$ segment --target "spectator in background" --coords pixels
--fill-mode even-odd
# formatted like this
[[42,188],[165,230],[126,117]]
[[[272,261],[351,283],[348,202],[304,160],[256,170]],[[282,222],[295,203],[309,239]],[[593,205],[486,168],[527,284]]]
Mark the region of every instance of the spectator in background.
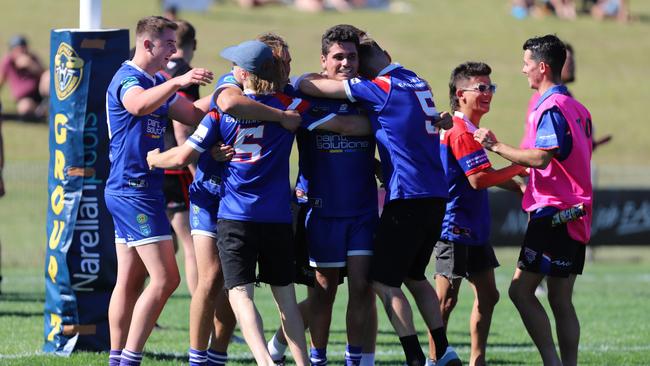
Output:
[[172,5],[170,6],[165,8],[162,16],[172,21],[177,21],[178,19],[178,9],[176,6]]
[[46,112],[46,104],[41,102],[49,95],[49,73],[45,69],[39,58],[35,54],[29,50],[27,39],[21,35],[17,35],[12,37],[9,43],[10,52],[0,61],[0,89],[7,82],[14,98],[16,102],[16,112],[21,117],[34,118],[32,117],[40,118],[44,117]]
[[629,9],[627,0],[593,0],[594,4],[592,6],[590,11],[593,18],[598,20],[611,19],[615,19],[620,22],[626,22],[630,20]]

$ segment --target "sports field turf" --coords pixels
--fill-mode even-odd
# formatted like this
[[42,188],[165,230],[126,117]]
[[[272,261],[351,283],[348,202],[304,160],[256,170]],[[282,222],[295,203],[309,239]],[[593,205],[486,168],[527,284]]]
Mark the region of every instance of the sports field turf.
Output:
[[[220,49],[269,30],[285,36],[292,49],[294,74],[317,70],[319,66],[320,35],[326,27],[339,23],[351,23],[368,30],[390,51],[394,59],[415,70],[430,82],[438,105],[444,109],[447,105],[446,88],[449,73],[454,66],[469,59],[485,61],[493,67],[492,79],[500,86],[489,113],[481,125],[493,128],[501,140],[516,143],[523,130],[523,116],[530,92],[521,73],[521,43],[530,36],[553,33],[572,42],[576,52],[578,71],[577,82],[570,87],[573,93],[591,109],[598,135],[614,133],[614,140],[596,153],[594,159],[598,165],[629,171],[648,171],[648,128],[645,122],[645,106],[650,98],[647,69],[650,52],[647,45],[650,32],[650,1],[631,0],[632,11],[641,19],[633,24],[597,23],[585,17],[571,23],[553,19],[517,21],[510,17],[506,0],[412,0],[412,12],[400,15],[366,11],[344,14],[302,15],[281,7],[271,7],[252,12],[243,11],[230,4],[216,6],[207,14],[180,14],[196,25],[199,43],[194,65],[211,68],[217,73],[225,72],[229,65],[217,56]],[[47,199],[47,125],[5,121],[3,125],[6,160],[4,175],[8,195],[0,199],[0,240],[2,244],[2,294],[0,298],[0,365],[105,365],[108,356],[76,352],[69,360],[38,354],[43,341],[43,262],[45,246],[45,210]],[[587,264],[585,273],[576,284],[575,302],[582,325],[580,363],[588,365],[650,365],[650,304],[650,248],[612,248],[597,251],[595,263]],[[4,52],[9,36],[18,32],[26,34],[42,59],[47,60],[50,28],[74,28],[78,23],[78,0],[23,0],[2,2],[2,21],[0,25],[0,55]],[[500,249],[497,254],[503,266],[497,272],[497,282],[502,298],[495,311],[488,353],[489,364],[536,365],[541,362],[514,308],[507,298],[507,288],[517,253],[511,249]],[[155,331],[147,345],[146,365],[176,365],[186,363],[189,297],[183,284],[170,301],[160,320],[163,329]],[[104,28],[132,28],[139,17],[159,13],[157,0],[104,0]],[[469,351],[468,319],[472,292],[465,289],[450,324],[449,337],[465,360]],[[381,310],[377,365],[399,365],[401,358],[401,348]],[[329,352],[334,365],[341,362],[345,345],[344,320],[345,290],[338,297]],[[261,288],[257,297],[268,330],[279,323],[267,289]],[[650,174],[639,180],[615,173],[600,184],[634,185],[650,183]],[[253,364],[244,344],[231,346],[232,364]],[[8,113],[12,110],[7,87],[0,94]],[[418,330],[424,331],[423,323],[418,319]],[[425,334],[420,332],[420,341],[425,342]]]

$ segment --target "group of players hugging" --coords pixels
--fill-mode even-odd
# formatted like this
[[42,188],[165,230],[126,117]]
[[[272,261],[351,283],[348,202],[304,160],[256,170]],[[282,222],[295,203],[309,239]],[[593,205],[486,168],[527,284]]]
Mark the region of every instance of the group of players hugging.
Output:
[[[566,50],[557,36],[533,37],[524,44],[524,73],[539,96],[529,115],[526,136],[519,149],[498,141],[493,132],[479,127],[481,117],[488,112],[496,87],[490,80],[491,67],[482,62],[466,62],[453,69],[449,87],[453,114],[437,112],[428,82],[399,64],[366,33],[350,25],[332,26],[322,35],[321,71],[289,80],[291,58],[287,42],[271,32],[221,51],[221,56],[233,63],[232,71],[219,78],[214,93],[193,101],[178,93],[179,89],[211,83],[214,74],[203,68],[188,68],[177,76],[161,73],[177,51],[177,23],[152,15],[137,22],[135,55],[116,72],[107,92],[111,169],[105,192],[106,204],[114,219],[118,273],[109,308],[111,348],[108,365],[140,365],[144,346],[167,300],[180,283],[163,189],[163,171],[194,166],[189,192],[189,215],[197,275],[190,306],[189,365],[225,365],[228,359],[226,351],[237,322],[257,365],[283,365],[288,347],[296,365],[326,365],[329,332],[336,289],[347,275],[348,288],[346,365],[374,365],[377,322],[375,295],[379,298],[403,348],[407,365],[462,365],[446,337],[446,323],[455,304],[462,278],[466,278],[476,294],[470,322],[470,365],[483,365],[492,312],[499,298],[493,271],[499,264],[489,242],[488,186],[498,186],[523,194],[523,208],[530,213],[529,225],[509,293],[546,365],[576,364],[579,327],[570,299],[575,276],[581,272],[591,213],[589,114],[558,81]],[[261,282],[270,285],[282,324],[269,342],[265,341],[261,316],[254,303],[255,284]],[[533,293],[542,278],[548,277],[549,300],[556,318],[561,357],[556,352],[547,315]],[[184,143],[163,152],[163,135],[169,121],[197,127]],[[430,342],[428,358],[419,343],[411,306],[401,286],[409,290],[425,323]],[[295,136],[299,151],[299,178],[292,194],[288,163]],[[495,152],[514,163],[502,169],[492,169],[486,150]],[[436,292],[424,274],[432,254],[436,261]],[[376,173],[386,190],[384,209],[378,214]],[[296,303],[295,282],[308,285],[306,300]],[[308,350],[304,329],[308,328],[311,340]],[[527,175],[527,185],[512,178]],[[292,214],[292,200],[300,212]],[[375,148],[379,151],[380,165],[375,159]]]

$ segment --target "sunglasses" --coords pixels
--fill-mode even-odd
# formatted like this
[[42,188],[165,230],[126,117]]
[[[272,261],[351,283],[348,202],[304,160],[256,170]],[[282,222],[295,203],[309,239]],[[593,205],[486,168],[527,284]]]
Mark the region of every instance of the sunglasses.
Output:
[[476,91],[482,93],[489,93],[494,94],[496,93],[497,85],[495,84],[478,84],[472,88],[467,89],[462,89],[460,90],[467,91]]

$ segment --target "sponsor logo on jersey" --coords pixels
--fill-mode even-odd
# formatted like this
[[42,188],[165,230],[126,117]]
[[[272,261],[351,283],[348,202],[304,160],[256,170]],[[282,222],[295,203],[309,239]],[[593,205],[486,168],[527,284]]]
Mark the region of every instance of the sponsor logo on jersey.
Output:
[[526,247],[524,251],[524,256],[526,260],[528,263],[532,263],[535,259],[537,256],[537,252],[531,249]]
[[316,134],[316,148],[319,150],[327,150],[330,152],[352,152],[366,150],[370,148],[370,142],[366,140],[359,140],[358,138],[343,136],[335,134]]
[[146,224],[142,225],[140,225],[139,230],[140,228],[140,232],[145,236],[149,236],[150,235],[152,231],[151,230],[150,225]]
[[143,224],[147,223],[148,219],[148,216],[145,214],[141,214],[143,213],[136,215],[136,220],[139,224]]
[[147,118],[147,125],[145,131],[145,136],[156,139],[160,138],[164,133],[166,129],[166,125],[160,121],[158,120],[149,118],[148,120]]
[[192,138],[196,140],[197,142],[202,143],[207,134],[208,130],[208,128],[204,125],[199,125],[196,130],[192,136]]
[[55,89],[58,100],[64,100],[70,96],[78,87],[83,76],[83,71],[84,61],[71,46],[64,42],[62,42],[59,46],[55,55],[54,64]]

